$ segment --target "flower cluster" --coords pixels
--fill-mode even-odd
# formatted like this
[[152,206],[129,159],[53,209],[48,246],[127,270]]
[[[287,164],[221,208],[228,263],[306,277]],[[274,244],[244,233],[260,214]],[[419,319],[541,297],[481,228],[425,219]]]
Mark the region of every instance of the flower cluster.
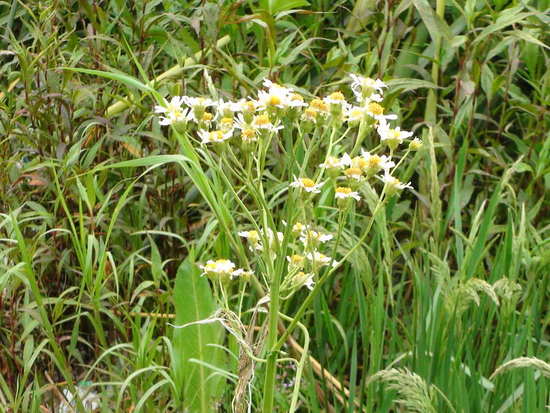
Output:
[[[202,97],[177,96],[155,108],[161,125],[173,125],[178,132],[183,131],[202,145],[221,148],[229,148],[230,152],[214,151],[217,156],[209,158],[222,165],[229,159],[237,165],[236,170],[256,175],[247,177],[249,183],[260,185],[265,178],[274,176],[271,167],[287,167],[285,176],[291,176],[292,180],[283,184],[299,195],[295,200],[305,208],[314,203],[315,196],[333,203],[344,209],[363,199],[363,192],[381,186],[380,201],[412,186],[410,182],[404,184],[396,176],[397,169],[409,152],[420,149],[423,143],[410,132],[391,124],[398,118],[384,107],[384,91],[389,87],[381,80],[350,74],[351,88],[354,98],[349,101],[341,90],[306,99],[294,89],[266,79],[256,98],[248,98],[232,101]],[[291,231],[292,239],[284,240],[284,234],[270,229],[260,230],[255,223],[255,229],[242,230],[237,234],[246,240],[250,252],[256,255],[251,259],[275,260],[280,252],[286,256],[288,267],[280,290],[292,295],[301,286],[312,289],[320,269],[335,262],[335,258],[321,253],[322,245],[332,240],[333,236],[313,229],[313,226],[295,223]],[[201,268],[209,278],[226,281],[245,276],[253,276],[251,272],[240,269],[229,259],[208,260]],[[287,155],[287,160],[268,163],[264,157],[270,149]],[[363,149],[364,142],[378,142],[373,149]],[[285,132],[281,140],[276,139],[277,133],[284,128],[294,128]],[[406,141],[408,146],[405,155],[398,152]],[[311,221],[311,216],[303,213],[302,220]],[[295,156],[294,151],[305,151],[306,155]]]
[[226,282],[239,277],[248,278],[252,275],[252,273],[243,269],[239,268],[237,269],[235,264],[231,261],[227,259],[219,259],[215,260],[209,260],[203,265],[198,266],[203,270],[203,275],[205,275],[211,279],[222,282]]

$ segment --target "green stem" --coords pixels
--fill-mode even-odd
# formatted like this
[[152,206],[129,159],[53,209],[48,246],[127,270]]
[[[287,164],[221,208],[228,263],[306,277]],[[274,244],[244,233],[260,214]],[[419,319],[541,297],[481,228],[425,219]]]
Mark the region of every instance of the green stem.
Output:
[[380,209],[384,204],[386,199],[383,192],[382,193],[365,230],[357,242],[355,246],[350,249],[338,263],[323,275],[316,284],[312,291],[305,299],[297,311],[291,323],[279,339],[279,340],[276,344],[276,349],[281,348],[298,323],[301,318],[311,303],[320,291],[322,286],[325,282],[340,265],[348,259],[351,255],[366,239],[374,222],[375,217]]

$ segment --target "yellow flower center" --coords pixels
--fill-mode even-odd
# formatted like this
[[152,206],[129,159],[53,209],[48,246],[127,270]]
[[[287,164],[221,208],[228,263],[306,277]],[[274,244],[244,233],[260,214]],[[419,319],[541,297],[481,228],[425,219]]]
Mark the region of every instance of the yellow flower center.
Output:
[[328,99],[339,101],[345,101],[345,97],[344,96],[340,91],[338,91],[331,93],[328,97],[330,98]]
[[363,114],[362,110],[358,109],[354,109],[350,112],[349,117],[353,119],[361,118],[363,115]]
[[268,104],[274,106],[281,104],[281,100],[279,96],[273,95],[271,95],[268,101]]
[[304,262],[305,258],[303,256],[299,255],[292,255],[290,258],[291,265],[292,264],[296,265],[300,265]]
[[368,111],[376,115],[382,115],[384,110],[384,109],[382,106],[375,102],[372,102],[368,104]]
[[233,119],[229,117],[225,117],[220,120],[221,125],[222,124],[231,125],[233,123]]
[[251,128],[247,128],[242,130],[242,135],[247,138],[249,139],[254,137],[256,132],[255,131],[255,130]]
[[344,171],[344,174],[349,177],[359,175],[363,174],[360,168],[349,168]]
[[303,187],[308,188],[312,188],[315,186],[315,182],[312,180],[308,178],[301,178],[300,181],[303,186]]
[[390,129],[388,135],[390,139],[399,139],[400,133],[395,129]]
[[205,269],[208,270],[213,270],[217,269],[217,262],[213,262],[215,263],[208,263],[205,265]]
[[352,190],[351,188],[347,187],[337,187],[335,191],[337,193],[345,194],[346,195],[351,194]]
[[256,108],[256,106],[254,102],[252,101],[246,101],[244,104],[245,110],[248,112],[254,112]]
[[305,229],[305,225],[301,223],[296,223],[295,225],[294,223],[293,230],[295,232],[300,232],[304,230]]
[[358,157],[360,156],[356,157],[352,160],[352,165],[354,168],[358,168],[363,169],[367,166],[368,162],[362,157]]
[[270,123],[270,121],[268,115],[263,114],[265,115],[260,115],[255,117],[254,122],[255,124],[260,126],[269,125]]
[[322,111],[328,111],[329,109],[328,105],[322,100],[320,99],[313,99],[310,103],[310,107],[317,110]]
[[206,122],[211,121],[213,118],[213,114],[212,114],[208,112],[204,112],[204,114],[202,116],[202,120]]
[[259,235],[257,231],[253,230],[249,231],[248,232],[248,238],[253,242],[258,242],[259,240]]
[[223,132],[219,130],[215,131],[210,132],[210,136],[211,140],[216,141],[222,140],[223,138]]
[[303,102],[304,100],[302,96],[298,94],[294,93],[293,92],[290,96],[291,101],[298,101]]
[[305,110],[304,113],[307,118],[315,119],[317,116],[317,111],[311,108],[309,108]]
[[368,167],[372,169],[378,168],[380,167],[381,159],[378,155],[373,155],[368,159],[367,164],[368,162]]

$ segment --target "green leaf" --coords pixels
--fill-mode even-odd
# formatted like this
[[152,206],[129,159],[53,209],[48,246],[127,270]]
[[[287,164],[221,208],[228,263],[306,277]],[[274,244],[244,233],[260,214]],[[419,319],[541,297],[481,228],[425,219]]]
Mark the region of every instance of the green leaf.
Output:
[[398,79],[394,79],[387,82],[388,86],[393,89],[398,89],[402,91],[410,91],[421,88],[436,89],[440,89],[437,85],[432,82],[424,80],[419,79],[407,78],[402,78]]
[[178,388],[183,389],[184,406],[191,412],[207,413],[215,411],[214,403],[219,394],[221,381],[218,374],[212,376],[212,370],[202,363],[197,363],[196,360],[221,368],[223,359],[221,349],[214,347],[221,344],[223,336],[223,328],[218,322],[187,325],[186,324],[204,320],[212,316],[216,308],[214,299],[207,279],[200,276],[200,270],[188,257],[180,266],[177,272],[174,294],[177,326],[185,326],[174,330],[173,340],[174,354],[174,364],[173,369]]
[[152,93],[156,93],[156,91],[149,86],[143,83],[137,79],[124,73],[112,72],[80,68],[61,67],[60,69],[70,71],[94,75],[118,81],[123,83],[128,86],[136,88],[140,90]]
[[447,40],[451,41],[453,37],[452,33],[449,27],[443,19],[437,15],[433,9],[427,1],[428,0],[413,0],[414,5],[418,11],[425,25],[429,32],[432,39],[436,39],[442,36]]

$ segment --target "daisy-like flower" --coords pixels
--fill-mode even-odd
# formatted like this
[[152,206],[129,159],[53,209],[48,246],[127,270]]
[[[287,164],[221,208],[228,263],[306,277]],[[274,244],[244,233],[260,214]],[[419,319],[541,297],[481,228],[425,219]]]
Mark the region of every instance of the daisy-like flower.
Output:
[[315,286],[314,278],[314,274],[310,273],[305,273],[301,271],[294,276],[294,287],[297,288],[304,286],[310,290],[313,290],[314,284]]
[[318,119],[319,113],[318,111],[310,107],[309,107],[304,110],[304,111],[302,115],[302,120],[308,121],[309,122],[316,123]]
[[290,266],[297,268],[301,268],[304,266],[305,258],[304,256],[296,254],[294,254],[294,255],[286,257],[288,262],[289,262]]
[[293,225],[292,232],[296,234],[300,233],[306,230],[308,226],[302,223],[298,222]]
[[259,91],[258,96],[258,106],[265,109],[274,107],[282,109],[289,107],[288,100],[288,93],[285,89],[279,88],[274,88],[267,91]]
[[182,99],[183,103],[184,103],[189,107],[193,109],[198,108],[202,108],[203,110],[207,107],[213,106],[217,104],[216,103],[215,101],[209,98],[201,97],[195,97],[183,96]]
[[252,142],[257,141],[259,133],[258,128],[253,126],[249,123],[245,121],[245,120],[241,114],[239,114],[237,119],[234,124],[235,128],[241,130],[240,134],[243,141],[244,142],[248,143]]
[[322,100],[317,98],[314,99],[310,101],[308,109],[309,108],[310,108],[314,110],[323,115],[330,113],[330,108],[329,104]]
[[304,99],[300,94],[294,93],[290,93],[288,97],[288,102],[287,102],[289,107],[294,107],[294,108],[307,106],[307,103],[305,103]]
[[384,155],[380,155],[372,154],[370,152],[362,150],[362,159],[364,160],[364,164],[362,168],[367,174],[367,175],[371,176],[375,174],[381,170],[387,171],[396,165],[395,164],[390,157]]
[[423,144],[423,143],[419,138],[415,137],[414,139],[410,141],[409,146],[410,149],[414,151],[416,151],[422,148]]
[[227,259],[220,259],[216,260],[208,260],[205,265],[198,265],[203,271],[203,275],[208,275],[231,276],[235,270],[235,264],[231,261]]
[[411,189],[413,188],[410,182],[406,183],[407,184],[403,183],[398,179],[386,172],[383,177],[378,178],[385,184],[386,190],[389,196],[390,196],[401,190],[406,189]]
[[367,108],[364,106],[351,106],[349,107],[348,107],[345,113],[345,117],[346,121],[351,122],[358,122],[364,119],[367,113]]
[[249,231],[244,231],[238,232],[238,235],[245,238],[251,243],[250,248],[251,250],[255,249],[258,250],[262,250],[263,248],[260,242],[260,235],[257,231],[253,230]]
[[388,124],[380,119],[379,121],[380,123],[377,129],[379,135],[382,141],[386,143],[393,150],[406,139],[412,136],[414,133],[407,131],[402,131],[399,126],[394,129],[390,128]]
[[380,95],[383,94],[383,89],[388,87],[385,83],[379,79],[374,79],[367,77],[359,76],[361,75],[349,74],[352,81],[351,87],[353,91],[357,97],[359,101],[363,101],[366,98],[372,97],[377,91]]
[[328,156],[325,161],[321,164],[318,166],[324,169],[340,169],[348,165],[349,165],[349,155],[345,154],[342,158],[340,158],[332,156]]
[[314,264],[314,266],[318,267],[325,266],[330,264],[332,260],[331,257],[329,257],[323,254],[318,251],[313,251],[313,252],[306,254],[306,258]]
[[337,187],[335,190],[335,198],[344,200],[352,198],[358,201],[360,200],[360,196],[358,192],[352,191],[352,189],[348,187]]
[[203,144],[214,143],[220,143],[232,137],[233,133],[232,129],[228,131],[218,130],[213,131],[199,130],[198,134],[201,139]]
[[263,129],[274,132],[283,128],[283,126],[278,124],[276,125],[272,123],[268,115],[264,113],[263,114],[257,115],[253,117],[251,124],[254,127],[258,129]]
[[234,128],[234,121],[233,117],[223,117],[219,119],[218,124],[221,130],[226,131],[228,131]]
[[306,192],[311,193],[321,193],[320,188],[323,186],[324,182],[321,182],[317,184],[312,180],[308,178],[296,178],[297,177],[293,178],[295,179],[290,185],[291,187],[298,188]]
[[337,105],[344,107],[348,105],[344,95],[340,91],[336,91],[323,98],[323,101],[328,104]]
[[165,114],[165,117],[160,117],[159,122],[160,125],[171,125],[169,124],[185,121],[186,117],[186,111],[188,110],[182,108],[183,103],[183,97],[175,96],[163,106],[158,105],[154,107],[154,111],[158,114]]
[[[372,101],[367,103],[365,106],[367,114],[380,122],[384,122],[386,120],[393,120],[397,119],[397,115],[393,114],[384,115],[384,107],[382,106],[378,103],[374,101]],[[384,120],[380,121],[382,117]]]
[[244,99],[240,99],[239,101],[235,103],[235,112],[252,113],[256,112],[259,108],[258,104],[255,100],[249,99],[248,100]]
[[231,279],[238,278],[245,280],[248,280],[255,274],[251,271],[250,271],[242,269],[237,269],[231,273]]
[[318,232],[311,230],[306,230],[301,234],[300,240],[303,244],[307,246],[307,245],[311,244],[315,245],[319,243],[324,243],[329,241],[333,239],[333,235],[325,233]]
[[[238,233],[238,235],[247,239],[248,239],[251,244],[251,250],[256,249],[254,250],[263,251],[264,247],[262,243],[263,237],[263,231],[260,232],[253,230],[249,231],[242,231]],[[277,237],[278,242],[282,242],[284,235],[282,232],[278,232],[274,233],[269,227],[266,232],[265,238],[267,238],[267,241],[270,248],[274,246],[275,236]]]
[[220,117],[228,117],[232,118],[234,113],[240,111],[240,107],[239,103],[231,101],[224,101],[223,99],[219,99],[215,104],[217,111],[218,112]]
[[362,178],[362,172],[361,168],[351,167],[353,168],[349,168],[344,171],[344,175],[348,178],[356,180],[361,180]]

